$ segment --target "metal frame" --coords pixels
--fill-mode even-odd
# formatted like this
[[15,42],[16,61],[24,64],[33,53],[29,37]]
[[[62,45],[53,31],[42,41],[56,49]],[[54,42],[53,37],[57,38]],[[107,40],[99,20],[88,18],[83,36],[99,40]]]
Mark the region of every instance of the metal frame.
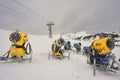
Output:
[[[104,71],[108,71],[116,73],[116,71],[120,71],[120,64],[114,59],[116,59],[115,55],[111,53],[111,55],[105,58],[108,60],[107,63],[103,64],[105,65],[97,64],[96,63],[96,57],[94,55],[93,62],[93,75],[96,76],[96,70],[97,68],[100,69]],[[87,63],[91,64],[90,63],[90,56],[91,55],[87,56]],[[114,64],[118,65],[117,66],[117,69],[115,69]],[[95,53],[93,49],[93,51],[93,56]],[[111,62],[111,63],[110,64],[110,62]],[[107,64],[107,65],[106,66],[106,64]]]
[[[20,54],[19,53],[16,48],[15,46],[11,46],[9,50],[9,51],[7,51],[4,55],[3,53],[3,57],[2,55],[0,59],[2,61],[13,62],[17,61],[20,62],[24,60],[29,60],[29,64],[30,63],[32,62],[32,56],[33,52],[31,47],[31,49],[31,53],[30,51],[29,56],[28,58],[28,54],[25,54],[22,59],[20,56],[17,58],[15,58],[9,57],[9,54],[10,49],[14,49],[16,54]],[[30,45],[29,46],[30,48],[31,46],[30,43],[26,43]],[[7,54],[8,57],[6,57]]]

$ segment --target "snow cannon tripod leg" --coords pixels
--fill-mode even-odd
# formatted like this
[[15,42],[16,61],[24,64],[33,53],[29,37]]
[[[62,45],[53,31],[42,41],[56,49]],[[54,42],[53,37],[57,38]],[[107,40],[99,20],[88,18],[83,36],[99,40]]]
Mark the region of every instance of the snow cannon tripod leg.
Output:
[[9,58],[9,51],[5,53],[3,53],[5,54],[1,56],[0,59],[1,60],[5,60]]
[[70,51],[68,54],[68,60],[70,60]]
[[50,56],[50,51],[49,49],[48,59],[50,59],[50,58],[51,54]]
[[29,62],[31,63],[32,62],[32,58],[33,52],[30,42],[29,44],[29,48],[30,54]]
[[25,55],[26,58],[29,62],[30,64],[32,61],[32,56],[33,52],[30,52],[29,56]]
[[94,56],[93,59],[93,75],[96,76],[96,60],[95,51],[93,49],[93,52],[92,52]]
[[33,52],[31,50],[29,61],[30,64],[32,61],[32,56]]
[[4,60],[8,59],[10,54],[10,50],[12,46],[11,46],[7,52],[3,54],[0,58],[0,60]]
[[91,64],[90,59],[90,55],[91,54],[87,55],[87,64]]
[[94,58],[94,62],[93,69],[93,75],[96,76],[96,58]]

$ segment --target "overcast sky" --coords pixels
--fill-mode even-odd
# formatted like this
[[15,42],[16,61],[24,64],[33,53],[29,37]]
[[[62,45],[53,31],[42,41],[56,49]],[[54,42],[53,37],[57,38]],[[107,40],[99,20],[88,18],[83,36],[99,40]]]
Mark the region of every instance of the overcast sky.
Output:
[[106,32],[120,31],[120,0],[0,0],[0,27],[1,29],[5,29],[12,30],[19,29],[24,32],[32,34],[40,35],[44,34],[48,34],[48,28],[45,24],[49,21],[53,21],[55,25],[54,25],[52,29],[54,34],[57,33],[65,33],[74,32],[85,31],[89,33]]

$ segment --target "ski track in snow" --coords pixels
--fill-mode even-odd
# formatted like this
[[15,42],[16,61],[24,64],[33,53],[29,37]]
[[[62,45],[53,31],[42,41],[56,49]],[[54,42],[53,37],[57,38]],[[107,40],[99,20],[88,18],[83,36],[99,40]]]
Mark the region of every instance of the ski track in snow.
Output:
[[[0,80],[120,80],[120,72],[114,73],[110,72],[106,72],[98,70],[96,72],[96,76],[93,76],[93,68],[91,65],[87,64],[87,60],[86,56],[82,55],[82,53],[80,54],[76,54],[75,52],[71,52],[71,55],[70,60],[64,59],[65,60],[61,60],[50,58],[52,59],[48,60],[48,51],[50,48],[53,41],[53,40],[59,38],[59,35],[56,35],[52,37],[55,38],[52,40],[47,37],[49,36],[39,36],[29,35],[29,40],[32,46],[33,52],[33,58],[32,63],[30,63],[27,61],[23,62],[5,63],[0,62]],[[2,44],[2,46],[0,46],[0,55],[1,55],[6,51],[9,49],[10,44],[8,39],[8,35],[10,31],[5,31],[0,29],[0,35],[1,33],[0,40],[1,40],[0,44]],[[120,53],[120,48],[115,48],[113,51],[113,53],[115,53],[118,59],[120,56],[119,51]],[[88,45],[90,44],[86,42],[82,42],[82,45]]]

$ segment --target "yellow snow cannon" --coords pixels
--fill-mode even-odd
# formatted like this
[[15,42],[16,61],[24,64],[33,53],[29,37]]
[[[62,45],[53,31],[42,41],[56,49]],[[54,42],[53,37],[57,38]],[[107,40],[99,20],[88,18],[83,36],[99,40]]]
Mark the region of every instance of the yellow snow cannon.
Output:
[[100,39],[93,41],[92,46],[94,47],[92,48],[98,51],[99,51],[99,55],[104,55],[108,53],[111,53],[111,50],[113,50],[115,45],[113,40],[110,38],[104,38]]
[[25,60],[29,60],[30,63],[32,60],[32,50],[31,45],[28,41],[28,37],[27,34],[24,33],[18,30],[15,31],[11,33],[10,32],[9,39],[11,43],[11,46],[9,50],[1,56],[0,60],[6,60],[10,61],[7,59],[20,60],[18,61]]
[[62,50],[60,46],[61,45],[59,45],[57,40],[55,40],[53,46],[52,45],[53,49],[52,52],[53,50],[53,55],[56,56],[63,56]]
[[48,59],[50,59],[50,57],[60,59],[60,60],[64,58],[68,58],[69,61],[70,58],[70,53],[69,51],[68,55],[64,55],[64,48],[63,50],[64,44],[63,46],[59,44],[61,44],[60,40],[58,43],[58,40],[55,40],[51,47],[52,51],[52,54],[50,50],[49,52]]
[[105,37],[107,38],[103,38],[96,40],[94,40],[91,46],[91,51],[87,57],[87,63],[92,64],[93,64],[93,75],[96,75],[96,69],[98,68],[102,70],[107,71],[115,72],[116,74],[116,71],[120,71],[120,64],[116,61],[116,57],[115,54],[112,53],[112,49],[113,50],[115,46],[114,41],[113,39],[109,38]]
[[26,53],[25,46],[24,46],[27,41],[28,41],[28,37],[27,34],[25,34],[19,31],[14,31],[16,32],[12,32],[9,37],[10,43],[11,41],[12,47],[10,49],[9,55],[12,57],[23,57],[25,54]]

